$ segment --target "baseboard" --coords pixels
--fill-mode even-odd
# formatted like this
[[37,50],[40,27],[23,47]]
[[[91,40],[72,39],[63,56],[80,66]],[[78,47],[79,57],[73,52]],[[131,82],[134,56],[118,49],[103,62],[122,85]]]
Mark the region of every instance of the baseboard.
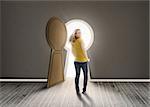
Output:
[[90,77],[89,81],[92,82],[150,82],[150,79],[91,79]]
[[[91,82],[150,82],[150,79],[92,79],[90,77],[88,81]],[[47,82],[47,79],[0,79],[0,82]]]
[[0,82],[47,82],[47,79],[31,79],[27,78],[29,79],[23,79],[25,78],[21,79],[23,78],[19,79],[20,78],[16,79],[0,79]]

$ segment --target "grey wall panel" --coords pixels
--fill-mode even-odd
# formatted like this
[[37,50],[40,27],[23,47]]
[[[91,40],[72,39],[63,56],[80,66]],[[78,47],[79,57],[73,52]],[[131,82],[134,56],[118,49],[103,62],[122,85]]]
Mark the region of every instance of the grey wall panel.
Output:
[[2,57],[2,64],[3,68],[2,77],[13,77],[46,78],[48,69],[49,60],[49,56],[50,50],[45,37],[45,29],[47,21],[50,17],[55,15],[59,17],[66,22],[73,18],[79,18],[83,19],[89,23],[92,27],[94,31],[95,35],[95,40],[92,46],[89,51],[88,50],[91,60],[90,64],[91,70],[92,78],[149,78],[148,62],[149,56],[148,22],[149,18],[148,9],[148,2],[21,2],[17,1],[9,2],[4,2],[3,0],[2,5]]
[[95,78],[148,78],[148,49],[149,51],[148,44],[148,5],[136,5],[134,6],[130,5],[126,5],[124,6],[118,6],[98,7],[94,9],[96,10],[94,11],[99,10],[100,15],[95,15],[97,14],[93,12],[93,16],[97,16],[96,18],[96,22],[100,22],[96,25],[95,30],[95,41],[90,51],[92,62],[91,60],[92,77]]
[[[150,78],[150,20],[149,22],[149,80]],[[150,16],[150,11],[147,11],[149,12],[149,18]],[[149,5],[149,10],[150,10],[150,6]],[[149,3],[150,5],[150,2]]]
[[[45,8],[40,6],[39,4],[35,5],[29,4],[31,3],[11,2],[2,2],[2,19],[3,17],[2,26],[3,33],[2,48],[2,52],[3,70],[2,74],[3,77],[7,77],[32,78],[43,78],[47,77],[49,60],[50,52],[50,50],[45,37],[45,30],[46,24],[49,18],[48,9],[45,10]],[[44,11],[46,11],[47,10],[46,14]]]
[[2,65],[2,59],[1,55],[2,51],[2,45],[1,47],[2,42],[1,41],[2,35],[1,31],[2,33],[1,27],[2,23],[1,25],[1,19],[2,21],[1,16],[1,0],[0,3],[0,78],[2,75],[2,68],[1,63]]

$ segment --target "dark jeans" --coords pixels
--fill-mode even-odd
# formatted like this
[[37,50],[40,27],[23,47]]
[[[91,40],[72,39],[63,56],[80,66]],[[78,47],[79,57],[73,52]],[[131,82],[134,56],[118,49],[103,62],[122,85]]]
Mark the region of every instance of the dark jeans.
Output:
[[88,62],[80,62],[74,61],[75,68],[76,72],[75,82],[75,86],[77,91],[79,90],[79,82],[80,72],[81,68],[82,68],[84,76],[84,79],[83,90],[86,91],[87,82],[88,78],[88,67],[87,66]]

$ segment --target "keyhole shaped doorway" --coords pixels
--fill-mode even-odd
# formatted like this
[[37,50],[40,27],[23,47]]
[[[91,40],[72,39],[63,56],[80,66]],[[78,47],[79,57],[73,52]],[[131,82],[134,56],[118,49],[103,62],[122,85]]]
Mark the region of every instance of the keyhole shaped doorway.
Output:
[[[71,43],[69,41],[70,37],[73,33],[75,30],[76,29],[80,29],[81,31],[81,36],[84,42],[85,48],[87,51],[90,48],[94,40],[94,32],[91,26],[85,21],[81,19],[73,19],[69,20],[69,21],[65,23],[67,31],[67,40],[64,48],[67,50],[66,62],[65,67],[65,77],[75,77],[76,74],[74,64],[74,59],[75,59],[71,51]],[[80,77],[83,78],[83,72],[81,68],[81,70]]]

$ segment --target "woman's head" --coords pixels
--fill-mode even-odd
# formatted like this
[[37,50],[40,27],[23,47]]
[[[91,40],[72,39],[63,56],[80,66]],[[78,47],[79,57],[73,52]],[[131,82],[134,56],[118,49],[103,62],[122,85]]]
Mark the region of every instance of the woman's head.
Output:
[[75,38],[79,38],[81,36],[81,32],[80,29],[75,29],[75,35],[74,33]]
[[76,39],[80,38],[81,34],[81,33],[80,29],[75,29],[74,33],[72,35],[69,40],[70,42],[72,42],[70,41],[75,42]]

